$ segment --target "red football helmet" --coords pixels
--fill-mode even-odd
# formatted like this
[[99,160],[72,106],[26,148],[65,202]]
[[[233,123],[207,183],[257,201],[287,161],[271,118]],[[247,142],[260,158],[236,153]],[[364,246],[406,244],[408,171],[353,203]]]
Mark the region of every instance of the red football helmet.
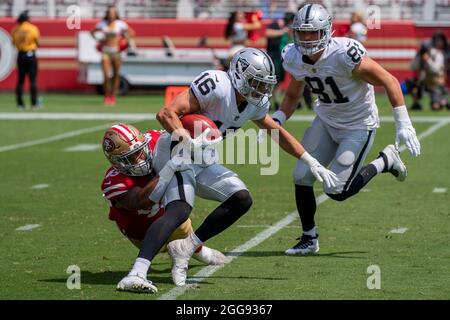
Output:
[[134,176],[143,176],[151,173],[152,169],[152,164],[151,164],[153,156],[149,145],[150,137],[141,133],[138,129],[131,125],[120,123],[111,127],[105,132],[102,143],[104,153],[107,158],[114,168],[124,174]]

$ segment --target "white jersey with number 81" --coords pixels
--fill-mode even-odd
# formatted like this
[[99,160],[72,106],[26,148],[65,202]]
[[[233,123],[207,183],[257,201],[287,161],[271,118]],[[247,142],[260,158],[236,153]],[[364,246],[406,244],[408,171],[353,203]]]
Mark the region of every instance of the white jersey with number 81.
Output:
[[312,91],[318,98],[318,103],[314,109],[320,119],[329,125],[338,129],[364,129],[371,130],[379,127],[378,111],[376,106],[373,86],[360,79],[353,77],[352,72],[366,54],[366,50],[361,43],[353,39],[347,38],[332,38],[330,42],[317,62],[313,63],[307,56],[302,56],[292,43],[288,45],[282,51],[284,69],[292,75],[296,80],[304,82],[310,86]]

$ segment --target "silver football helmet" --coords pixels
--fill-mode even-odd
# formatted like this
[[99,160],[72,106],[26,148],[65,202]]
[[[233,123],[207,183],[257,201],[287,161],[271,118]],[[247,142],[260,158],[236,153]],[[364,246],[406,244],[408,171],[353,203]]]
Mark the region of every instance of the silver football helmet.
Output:
[[265,97],[270,98],[272,94],[273,89],[277,82],[274,65],[267,53],[255,48],[245,48],[238,51],[232,58],[228,72],[231,81],[234,88],[249,102],[259,107],[263,105],[268,101],[263,101]]
[[[297,12],[291,27],[293,30],[294,38],[294,42],[299,51],[303,54],[309,56],[321,51],[327,46],[331,38],[332,22],[332,17],[322,5],[318,4],[307,4]],[[318,31],[318,36],[317,40],[311,41],[307,41],[301,40],[300,35],[301,31],[305,32]]]

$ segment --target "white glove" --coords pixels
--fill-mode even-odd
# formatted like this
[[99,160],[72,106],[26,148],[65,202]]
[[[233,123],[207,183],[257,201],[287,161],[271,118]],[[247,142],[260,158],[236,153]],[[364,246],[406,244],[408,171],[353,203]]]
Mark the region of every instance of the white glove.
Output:
[[167,168],[168,167],[174,172],[187,170],[191,168],[192,161],[189,157],[178,155],[176,155],[170,159],[166,164]]
[[186,159],[179,156],[176,156],[174,161],[174,159],[169,160],[166,164],[160,171],[158,174],[159,176],[160,181],[162,181],[167,182],[171,180],[175,172],[180,171],[184,171],[190,169],[190,164],[193,162],[189,159],[186,160]]
[[396,135],[395,146],[398,150],[399,144],[403,141],[411,155],[417,157],[420,153],[420,143],[416,135],[415,129],[413,127],[407,112],[406,106],[401,106],[393,109],[396,129]]
[[309,153],[305,151],[300,158],[303,161],[309,166],[311,171],[314,176],[319,182],[323,182],[327,188],[335,187],[338,181],[338,178],[335,173],[329,170],[324,167],[313,157]]
[[189,142],[192,147],[194,151],[202,150],[207,147],[213,146],[221,142],[222,140],[222,136],[220,136],[210,141],[207,137],[211,130],[210,128],[206,128],[204,132],[194,139],[190,138]]

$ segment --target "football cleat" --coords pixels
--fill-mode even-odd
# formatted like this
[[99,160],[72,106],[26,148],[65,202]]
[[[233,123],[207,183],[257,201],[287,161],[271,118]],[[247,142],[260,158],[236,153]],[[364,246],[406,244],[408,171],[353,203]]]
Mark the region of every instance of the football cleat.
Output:
[[157,293],[158,291],[156,286],[149,280],[147,278],[143,273],[137,273],[135,274],[129,274],[120,281],[117,286],[117,291],[124,291],[142,293]]
[[172,259],[172,268],[171,272],[173,281],[176,286],[184,286],[186,282],[189,261],[191,257],[195,251],[196,247],[190,236],[186,238],[172,241],[167,245],[168,252]]
[[301,238],[297,238],[297,240],[300,240],[296,245],[289,249],[285,251],[286,256],[287,255],[296,255],[300,254],[301,255],[314,254],[318,252],[319,250],[318,234],[314,237],[304,234],[302,234]]
[[194,253],[192,257],[198,261],[199,261],[208,265],[222,265],[226,264],[230,262],[230,258],[226,257],[223,253],[217,250],[207,247],[203,246],[200,252],[196,253]]
[[394,145],[389,145],[384,148],[380,155],[383,159],[385,163],[385,172],[389,172],[396,177],[397,181],[404,181],[407,176],[407,171],[406,167],[402,161],[399,154]]

